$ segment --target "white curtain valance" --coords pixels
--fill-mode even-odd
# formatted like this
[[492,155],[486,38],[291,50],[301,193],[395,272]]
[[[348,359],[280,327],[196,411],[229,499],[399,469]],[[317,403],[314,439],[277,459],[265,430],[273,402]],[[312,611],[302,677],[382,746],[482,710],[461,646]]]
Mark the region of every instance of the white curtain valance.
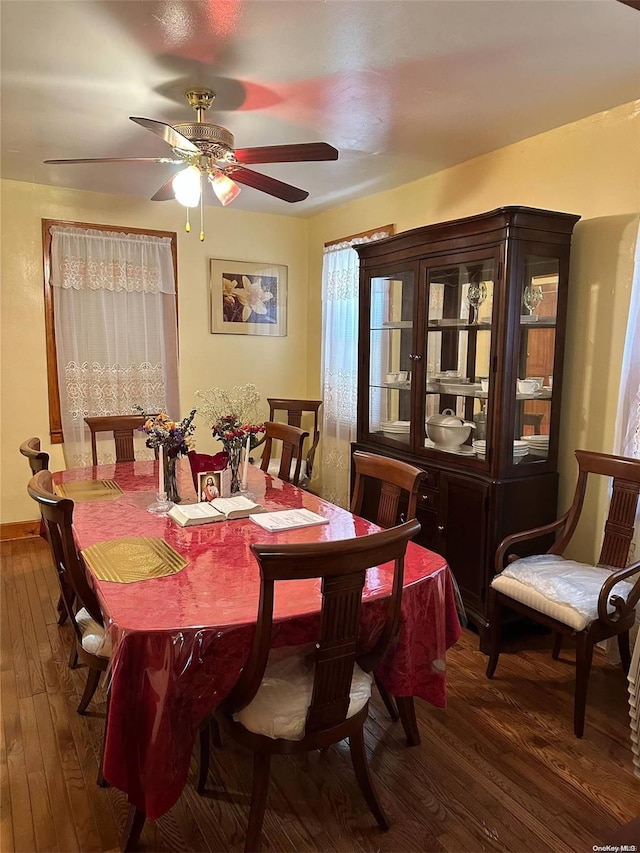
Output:
[[52,260],[50,281],[53,287],[80,290],[105,290],[113,292],[164,293],[175,294],[175,282],[170,238],[61,226],[51,226],[52,243],[51,252]]

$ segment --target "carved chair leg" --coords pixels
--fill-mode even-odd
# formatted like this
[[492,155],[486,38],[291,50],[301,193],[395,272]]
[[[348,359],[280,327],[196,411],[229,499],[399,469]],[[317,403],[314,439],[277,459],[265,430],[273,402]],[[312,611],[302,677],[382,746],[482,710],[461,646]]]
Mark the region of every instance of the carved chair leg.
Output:
[[416,719],[414,697],[395,697],[395,701],[397,706],[400,718],[407,740],[407,746],[418,746],[421,742],[419,731]]
[[399,719],[399,715],[391,695],[381,683],[377,675],[374,674],[374,680],[387,711],[392,721],[396,721]]
[[216,749],[222,749],[223,745],[221,735],[220,727],[217,721],[213,715],[210,719],[210,727],[211,739]]
[[145,813],[134,806],[130,805],[123,833],[121,845],[123,853],[128,853],[136,848],[140,835],[146,819]]
[[68,617],[67,609],[65,603],[64,598],[61,592],[59,598],[57,605],[57,609],[59,616],[57,623],[60,627],[64,624]]
[[266,753],[254,752],[253,775],[249,820],[245,844],[245,853],[261,850],[261,837],[268,790],[271,754]]
[[201,794],[204,792],[209,769],[210,753],[210,721],[208,717],[205,722],[200,727],[198,735],[199,747],[199,761],[197,785],[197,792]]
[[110,787],[110,785],[105,778],[103,772],[105,752],[107,731],[109,718],[109,712],[111,691],[109,688],[107,696],[105,722],[100,759],[98,774],[96,782],[99,787],[106,788]]
[[618,634],[617,637],[618,647],[622,665],[625,675],[628,675],[631,664],[631,656],[629,638],[629,631]]
[[72,646],[70,650],[69,665],[68,663],[69,668],[74,669],[78,666],[78,662],[77,642],[74,636],[72,643]]
[[363,727],[349,737],[349,743],[352,762],[359,787],[372,813],[381,829],[386,830],[390,827],[374,789],[367,761],[364,740]]
[[77,710],[78,714],[84,714],[97,689],[102,671],[89,667],[87,674],[87,679],[84,691]]
[[576,679],[574,709],[574,732],[577,738],[583,737],[584,727],[588,681],[591,667],[593,651],[593,642],[585,632],[577,633],[576,668]]
[[493,678],[497,665],[500,653],[502,625],[502,606],[494,589],[489,591],[489,610],[488,614],[489,620],[490,644],[490,650],[486,673],[486,678]]
[[562,646],[563,636],[561,632],[554,632],[554,636],[552,654],[552,658],[556,661],[559,657]]

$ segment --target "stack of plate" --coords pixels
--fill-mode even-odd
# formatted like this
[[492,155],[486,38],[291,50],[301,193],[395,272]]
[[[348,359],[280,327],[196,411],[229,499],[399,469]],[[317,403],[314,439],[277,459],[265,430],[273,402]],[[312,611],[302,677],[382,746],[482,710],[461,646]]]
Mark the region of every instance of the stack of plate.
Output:
[[519,464],[525,456],[527,456],[529,452],[529,447],[527,442],[522,440],[514,440],[513,445],[513,464]]
[[[514,464],[519,464],[526,455],[530,452],[528,443],[525,441],[517,440],[513,442],[513,460]],[[473,447],[478,457],[483,460],[486,458],[486,440],[473,440]]]
[[547,458],[549,447],[549,435],[531,435],[529,436],[522,436],[522,440],[527,444],[529,454],[536,457]]
[[408,435],[410,431],[410,421],[383,421],[380,425],[381,428],[385,437],[393,438],[398,440],[402,440],[399,437],[403,435]]
[[472,446],[476,453],[478,458],[484,460],[486,456],[486,440],[472,440]]

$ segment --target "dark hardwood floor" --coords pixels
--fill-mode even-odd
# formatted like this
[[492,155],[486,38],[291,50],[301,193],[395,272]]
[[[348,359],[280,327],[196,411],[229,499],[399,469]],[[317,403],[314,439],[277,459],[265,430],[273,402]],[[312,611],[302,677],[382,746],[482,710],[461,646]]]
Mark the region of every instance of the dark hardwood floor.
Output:
[[[572,735],[573,650],[564,651],[559,662],[550,659],[550,637],[527,637],[501,658],[494,681],[484,678],[486,659],[477,649],[477,637],[467,630],[448,656],[449,706],[444,712],[416,700],[422,746],[406,749],[399,724],[391,724],[376,694],[365,733],[375,783],[393,826],[386,834],[379,831],[357,789],[346,744],[301,758],[274,758],[264,833],[264,849],[283,851],[508,851],[512,853],[574,851],[587,853],[611,836],[616,827],[640,815],[640,781],[632,775],[626,687],[622,673],[597,656],[591,683],[584,740]],[[88,717],[75,713],[86,673],[67,669],[72,629],[56,625],[57,586],[45,544],[36,539],[2,543],[2,719],[0,843],[1,851],[107,851],[117,849],[127,810],[125,796],[116,789],[100,789],[95,785],[103,724],[104,696],[101,692]],[[242,850],[246,825],[250,776],[250,757],[227,743],[213,754],[207,797],[195,793],[195,764],[181,799],[163,819],[145,824],[139,847],[144,851]]]

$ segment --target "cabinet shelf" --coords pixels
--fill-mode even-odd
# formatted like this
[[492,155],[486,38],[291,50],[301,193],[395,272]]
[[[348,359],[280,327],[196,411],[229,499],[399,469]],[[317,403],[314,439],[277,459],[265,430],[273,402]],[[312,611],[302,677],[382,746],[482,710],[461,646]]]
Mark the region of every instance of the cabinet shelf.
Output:
[[384,331],[398,329],[413,329],[413,321],[395,321],[397,322],[392,322],[375,325],[370,327],[371,331]]

